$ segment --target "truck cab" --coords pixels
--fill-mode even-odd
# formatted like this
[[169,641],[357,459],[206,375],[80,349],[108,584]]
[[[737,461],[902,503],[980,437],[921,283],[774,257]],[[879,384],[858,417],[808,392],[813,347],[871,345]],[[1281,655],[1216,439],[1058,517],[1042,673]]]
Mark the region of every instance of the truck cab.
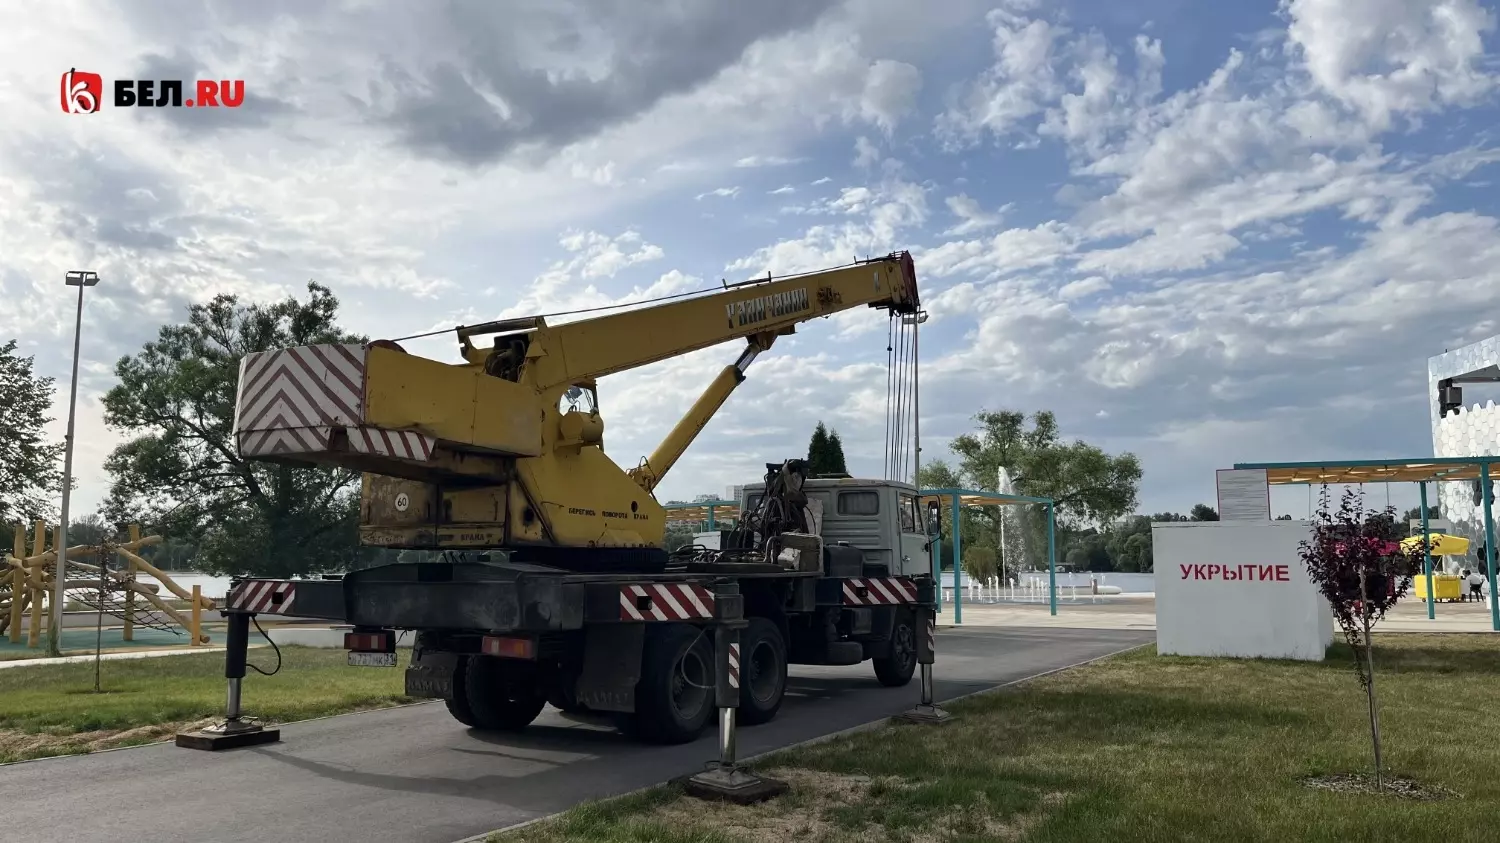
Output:
[[[826,546],[844,543],[861,551],[867,571],[885,570],[887,576],[918,576],[932,573],[926,511],[921,506],[917,487],[899,481],[822,476],[806,479],[803,489],[819,518],[818,531]],[[738,503],[741,513],[753,509],[764,492],[766,485],[762,482],[743,486]]]

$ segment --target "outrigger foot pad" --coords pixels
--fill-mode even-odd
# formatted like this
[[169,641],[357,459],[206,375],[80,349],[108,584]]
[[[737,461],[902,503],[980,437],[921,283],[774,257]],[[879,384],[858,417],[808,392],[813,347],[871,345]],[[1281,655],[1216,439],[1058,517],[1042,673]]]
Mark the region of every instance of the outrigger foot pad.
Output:
[[787,783],[779,780],[758,776],[737,767],[725,767],[713,762],[702,772],[683,780],[682,784],[688,795],[707,800],[726,801],[740,805],[749,805],[769,800],[787,792],[789,788]]
[[175,742],[177,747],[210,751],[239,748],[279,742],[280,734],[279,728],[266,728],[259,725],[236,720],[224,722],[195,731],[177,733]]
[[938,724],[946,722],[952,718],[951,713],[942,708],[935,705],[919,705],[898,715],[899,719],[909,722],[921,724]]

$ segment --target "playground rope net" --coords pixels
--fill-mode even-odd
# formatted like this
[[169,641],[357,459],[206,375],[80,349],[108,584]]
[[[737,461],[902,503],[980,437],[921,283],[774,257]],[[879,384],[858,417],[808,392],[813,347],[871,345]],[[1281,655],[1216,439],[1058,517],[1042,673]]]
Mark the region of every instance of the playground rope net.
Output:
[[[65,567],[64,608],[79,607],[109,616],[113,620],[124,623],[128,617],[134,627],[162,631],[181,636],[188,634],[173,618],[158,608],[145,596],[130,586],[167,590],[154,578],[111,568],[104,569],[102,577],[100,567],[92,564],[76,563],[70,559]],[[0,580],[0,606],[6,606],[16,598],[12,580]],[[176,598],[169,592],[165,596],[157,594],[158,599],[168,600]],[[7,618],[0,612],[0,626],[6,625]],[[45,566],[49,573],[55,569],[55,562]],[[133,596],[127,609],[127,595]]]

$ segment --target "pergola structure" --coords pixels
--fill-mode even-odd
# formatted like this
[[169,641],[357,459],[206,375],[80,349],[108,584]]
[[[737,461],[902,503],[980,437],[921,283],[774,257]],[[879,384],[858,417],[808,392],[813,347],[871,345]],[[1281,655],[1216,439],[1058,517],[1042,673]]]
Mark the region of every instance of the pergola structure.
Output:
[[[1057,615],[1055,524],[1055,505],[1053,499],[973,490],[944,488],[919,491],[921,502],[931,511],[940,510],[943,503],[948,503],[950,523],[957,525],[959,510],[964,507],[1026,505],[1046,506],[1048,521],[1049,608],[1052,615]],[[739,516],[738,502],[726,500],[715,500],[690,503],[665,505],[669,520],[685,522],[706,522],[709,530],[714,530],[718,519],[733,519]],[[955,526],[952,553],[954,576],[954,621],[956,625],[962,623],[962,603],[960,582],[962,542],[959,532]],[[932,576],[941,584],[941,543],[935,540],[932,558]],[[941,587],[937,595],[941,606]]]
[[1500,456],[1476,456],[1472,457],[1431,457],[1407,459],[1318,462],[1243,463],[1233,466],[1238,470],[1265,470],[1268,485],[1313,485],[1412,482],[1419,483],[1422,533],[1429,546],[1424,565],[1429,620],[1435,618],[1435,607],[1428,519],[1428,482],[1478,481],[1481,488],[1487,574],[1493,630],[1500,631],[1500,600],[1496,596],[1496,557],[1493,495],[1490,484],[1495,464],[1500,463]]
[[668,513],[668,522],[706,522],[710,531],[716,529],[718,519],[736,519],[739,514],[738,502],[727,500],[711,500],[691,503],[675,504],[667,504],[663,507]]
[[[1055,503],[1053,499],[955,488],[921,490],[919,495],[930,512],[937,512],[945,500],[949,505],[953,541],[952,555],[954,575],[954,624],[958,625],[962,623],[961,572],[961,536],[959,514],[961,507],[1031,505],[1045,506],[1047,510],[1048,563],[1049,567],[1049,604],[1051,616],[1057,614],[1055,539]],[[934,538],[933,578],[941,584],[941,544]],[[941,601],[941,587],[937,593]]]

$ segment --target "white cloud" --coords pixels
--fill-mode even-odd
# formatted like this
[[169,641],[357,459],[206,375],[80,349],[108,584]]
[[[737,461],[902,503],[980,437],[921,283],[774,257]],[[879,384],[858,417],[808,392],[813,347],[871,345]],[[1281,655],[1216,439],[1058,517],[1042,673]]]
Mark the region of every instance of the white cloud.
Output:
[[698,194],[696,198],[699,200],[709,197],[734,198],[738,196],[740,192],[740,187],[736,186],[730,187],[721,187],[713,190]]
[[964,193],[946,198],[945,202],[950,212],[960,219],[959,223],[943,232],[943,236],[951,237],[969,235],[992,228],[1001,224],[1005,213],[1014,207],[1014,203],[1009,203],[994,212],[985,211],[979,202]]
[[733,164],[737,168],[756,168],[785,166],[805,161],[805,158],[794,158],[779,156],[765,156],[753,155],[740,158]]
[[1483,38],[1495,30],[1495,15],[1472,0],[1441,0],[1419,3],[1399,0],[1353,3],[1348,0],[1282,0],[1281,11],[1289,18],[1288,45],[1298,56],[1317,87],[1356,111],[1375,129],[1386,130],[1395,116],[1418,116],[1449,105],[1470,106],[1493,91],[1497,80],[1487,63]]

